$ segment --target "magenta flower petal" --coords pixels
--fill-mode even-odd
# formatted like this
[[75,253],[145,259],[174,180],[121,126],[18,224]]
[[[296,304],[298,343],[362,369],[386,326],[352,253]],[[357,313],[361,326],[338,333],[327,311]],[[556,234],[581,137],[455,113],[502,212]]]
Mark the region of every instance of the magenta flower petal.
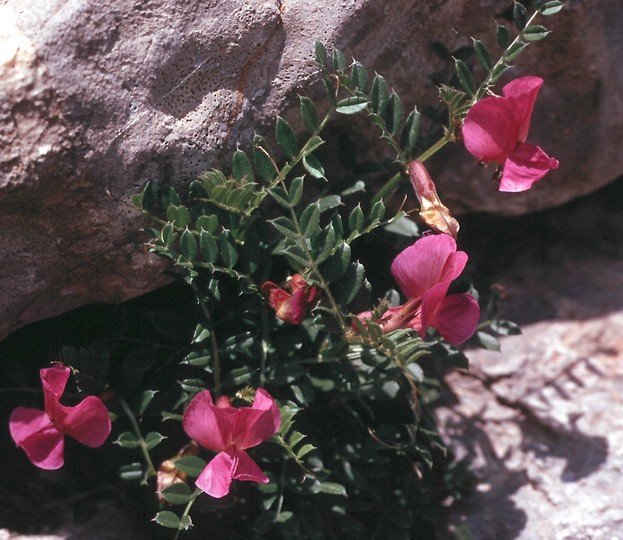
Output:
[[518,140],[521,126],[511,120],[513,117],[512,104],[506,99],[498,97],[489,97],[478,102],[468,111],[462,130],[463,138],[466,149],[479,160],[488,163],[492,162],[503,164],[506,158],[512,151]]
[[235,467],[233,473],[233,478],[242,481],[252,481],[260,483],[268,483],[269,479],[262,471],[249,455],[244,451],[238,451],[235,455]]
[[23,449],[32,463],[42,469],[53,470],[62,467],[64,463],[63,454],[64,445],[62,433],[57,430],[45,412],[30,408],[19,407],[12,412],[9,421],[10,433],[17,446]]
[[248,411],[252,411],[259,414],[243,417],[240,422],[239,426],[243,434],[239,441],[238,449],[244,449],[253,447],[270,438],[278,431],[281,421],[281,417],[279,409],[274,399],[265,390],[260,388],[256,392],[255,398],[251,409],[245,407],[238,409],[239,413],[243,414]]
[[529,130],[531,118],[538,93],[543,84],[543,80],[539,77],[529,76],[516,79],[504,86],[503,91],[504,96],[511,99],[509,102],[511,106],[513,122],[518,128],[518,133],[516,142],[525,142]]
[[40,370],[40,376],[42,381],[45,403],[45,408],[50,417],[54,418],[57,404],[58,404],[63,393],[71,372],[70,368],[65,366],[56,365],[50,368],[45,368]]
[[209,495],[216,498],[221,498],[225,496],[229,493],[236,461],[233,456],[225,452],[219,452],[208,464],[196,481],[196,486]]
[[433,319],[430,323],[451,345],[458,345],[464,342],[472,336],[476,331],[480,315],[480,308],[475,298],[469,294],[454,294],[446,297],[438,307]]
[[183,427],[186,433],[204,447],[216,451],[230,450],[238,421],[237,409],[216,407],[213,402],[209,391],[205,390],[195,396],[188,406],[184,414]]
[[18,448],[24,440],[45,427],[52,424],[50,417],[43,411],[34,408],[18,407],[11,414],[9,420],[9,427],[11,435]]
[[554,158],[549,157],[540,147],[530,144],[521,143],[517,146],[505,163],[501,180],[499,190],[505,192],[520,192],[530,189],[533,183],[544,177],[550,170],[558,168],[559,162]]
[[61,432],[71,436],[84,445],[95,448],[101,446],[106,440],[110,434],[111,430],[111,422],[108,410],[102,401],[98,398],[94,396],[90,396],[74,407],[66,407],[59,404],[56,411],[55,424]]
[[423,236],[411,246],[402,251],[394,260],[391,267],[391,273],[400,286],[404,294],[410,298],[420,297],[429,289],[441,280],[453,280],[462,272],[468,258],[464,252],[456,252],[456,242],[449,234]]
[[435,317],[436,313],[446,297],[447,292],[450,285],[450,281],[444,281],[430,288],[424,295],[422,300],[421,317],[421,322],[422,328],[420,331],[420,335],[424,338],[426,329],[431,326],[434,326]]

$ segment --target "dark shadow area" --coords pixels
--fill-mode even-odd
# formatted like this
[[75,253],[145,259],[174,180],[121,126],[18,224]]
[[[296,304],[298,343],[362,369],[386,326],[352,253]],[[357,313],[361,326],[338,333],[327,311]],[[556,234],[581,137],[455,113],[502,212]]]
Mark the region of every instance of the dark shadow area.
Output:
[[[623,214],[621,210],[623,198],[623,177],[589,195],[581,197],[563,206],[518,217],[505,218],[488,214],[459,215],[461,226],[459,244],[470,256],[468,269],[478,290],[485,294],[491,284],[509,279],[534,286],[534,294],[513,298],[507,303],[512,305],[505,313],[506,317],[520,324],[527,324],[545,320],[569,318],[584,319],[623,309],[623,295],[600,280],[600,271],[623,260]],[[550,300],[552,293],[571,299],[582,305],[573,313],[560,313]],[[575,272],[570,270],[577,264],[582,268],[590,263],[595,271]]]

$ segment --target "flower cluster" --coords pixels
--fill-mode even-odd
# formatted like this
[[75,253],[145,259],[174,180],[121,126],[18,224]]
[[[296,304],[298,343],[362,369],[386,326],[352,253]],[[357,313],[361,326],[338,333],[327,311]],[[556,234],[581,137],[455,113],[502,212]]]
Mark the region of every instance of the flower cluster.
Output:
[[[376,321],[386,333],[401,328],[413,328],[424,338],[427,328],[434,327],[450,344],[457,345],[463,343],[475,333],[481,311],[476,300],[470,293],[446,295],[450,285],[462,272],[467,262],[467,253],[457,250],[455,241],[449,234],[423,236],[411,246],[402,251],[394,260],[390,271],[408,300],[402,305],[390,308]],[[358,315],[361,320],[371,319],[371,312],[365,312]]]
[[61,468],[64,463],[64,435],[68,435],[90,447],[97,447],[103,444],[111,432],[111,421],[107,408],[99,397],[89,396],[74,407],[61,405],[60,400],[70,375],[70,368],[60,365],[40,370],[45,402],[45,410],[22,407],[15,408],[9,419],[10,433],[16,445],[24,450],[32,463],[43,469],[51,470]]
[[503,89],[503,96],[490,96],[476,103],[468,112],[462,130],[465,147],[472,154],[484,163],[496,163],[502,167],[499,190],[507,192],[518,192],[530,189],[532,185],[551,170],[558,168],[559,162],[555,159],[550,157],[538,146],[525,143],[529,129],[532,114],[537,95],[543,83],[540,77],[521,77],[505,85]]

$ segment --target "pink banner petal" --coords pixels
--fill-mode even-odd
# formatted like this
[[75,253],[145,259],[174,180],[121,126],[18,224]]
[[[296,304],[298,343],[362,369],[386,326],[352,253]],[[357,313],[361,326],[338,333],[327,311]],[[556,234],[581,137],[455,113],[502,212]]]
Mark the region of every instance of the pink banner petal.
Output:
[[503,91],[504,96],[510,98],[511,109],[512,113],[512,121],[518,128],[518,134],[516,142],[525,142],[529,129],[534,106],[537,96],[544,81],[539,77],[529,76],[516,79],[504,86]]
[[64,447],[63,435],[51,424],[42,428],[25,439],[21,441],[20,446],[23,448],[31,462],[36,466],[46,470],[55,470],[61,468],[65,462],[63,457]]
[[183,427],[186,433],[204,447],[216,451],[233,451],[232,444],[238,420],[237,409],[233,408],[218,408],[214,406],[210,392],[206,390],[196,395],[189,404],[184,414]]

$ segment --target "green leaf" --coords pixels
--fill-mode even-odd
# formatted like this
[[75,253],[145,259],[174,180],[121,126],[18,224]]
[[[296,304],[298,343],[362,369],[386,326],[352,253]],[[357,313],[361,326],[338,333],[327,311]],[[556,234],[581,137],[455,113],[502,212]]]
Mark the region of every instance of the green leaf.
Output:
[[329,223],[323,230],[321,234],[318,235],[311,240],[311,246],[314,259],[318,265],[327,260],[331,254],[336,244],[336,234],[332,223]]
[[204,260],[209,263],[215,263],[218,257],[218,247],[215,239],[212,234],[211,234],[205,230],[201,230],[199,239],[199,243],[201,255]]
[[509,62],[514,60],[522,52],[526,45],[526,44],[520,41],[517,41],[510,47],[504,55],[504,59]]
[[176,468],[182,471],[192,478],[198,477],[203,471],[207,465],[206,461],[196,456],[186,456],[175,460],[174,464]]
[[237,148],[233,155],[232,162],[232,175],[239,183],[254,182],[255,176],[249,159],[245,152]]
[[371,223],[377,222],[381,222],[383,220],[385,213],[385,207],[383,202],[384,201],[380,200],[375,203],[370,211],[369,218]]
[[378,115],[382,115],[386,108],[389,102],[389,92],[387,82],[382,76],[377,74],[374,78],[372,84],[370,98],[372,103],[370,103],[372,112]]
[[342,201],[340,195],[328,195],[321,197],[318,202],[321,214],[326,211],[337,207],[341,205]]
[[278,115],[276,123],[276,134],[277,142],[288,158],[293,158],[298,151],[298,145],[296,136],[294,131],[288,122]]
[[299,219],[299,223],[303,237],[310,237],[318,233],[320,229],[319,225],[320,211],[319,203],[317,202],[311,204],[305,208]]
[[532,25],[523,30],[523,36],[525,40],[529,42],[533,42],[541,40],[545,38],[550,32],[548,29],[543,26],[539,25]]
[[337,246],[335,253],[324,263],[323,271],[322,272],[327,282],[332,283],[336,281],[344,275],[349,266],[351,255],[351,249],[349,245],[343,242]]
[[527,11],[524,5],[518,2],[514,2],[513,11],[513,19],[516,27],[520,31],[524,29],[526,25],[527,17]]
[[123,448],[130,449],[138,448],[140,446],[140,442],[138,438],[134,433],[130,432],[124,432],[119,435],[119,437],[113,442]]
[[271,182],[275,178],[278,173],[275,166],[273,157],[269,147],[264,138],[256,135],[253,140],[253,159],[257,175],[263,180],[267,182]]
[[493,66],[493,63],[489,52],[487,48],[481,40],[474,39],[473,44],[476,55],[482,67],[489,73],[490,73]]
[[137,480],[143,477],[143,473],[142,464],[138,462],[122,465],[119,469],[119,477],[123,480]]
[[315,59],[317,63],[326,68],[327,64],[327,52],[325,47],[323,43],[319,41],[315,41]]
[[175,482],[162,490],[161,494],[164,499],[171,504],[176,505],[186,504],[192,499],[192,491],[186,483],[182,482]]
[[150,450],[156,447],[156,446],[166,438],[168,438],[157,432],[149,432],[144,438],[146,443],[147,449]]
[[300,103],[300,112],[303,123],[306,129],[311,133],[316,133],[318,126],[318,120],[317,111],[314,103],[310,98],[301,96],[299,97]]
[[417,225],[413,220],[406,216],[404,216],[386,225],[383,229],[386,231],[404,236],[411,237],[419,237],[420,233],[419,229]]
[[230,230],[224,229],[220,238],[220,243],[221,257],[224,263],[227,268],[232,268],[235,266],[238,259],[238,254],[233,237]]
[[192,527],[193,523],[190,515],[188,514],[184,514],[180,520],[180,524],[179,526],[180,530],[186,530]]
[[293,207],[297,206],[301,200],[303,194],[304,182],[304,176],[293,178],[290,184],[289,190],[289,194],[290,202]]
[[500,351],[500,344],[498,340],[493,336],[484,332],[476,332],[476,338],[478,343],[482,348],[493,351]]
[[206,366],[210,363],[211,359],[211,353],[206,349],[199,351],[194,351],[185,356],[183,360],[179,363],[189,365],[197,367],[202,367]]
[[545,16],[549,16],[559,12],[564,6],[563,2],[556,0],[550,1],[545,3],[541,8],[541,15]]
[[195,378],[193,379],[183,379],[180,383],[182,390],[191,394],[197,393],[206,389],[206,382],[200,379]]
[[181,200],[176,190],[171,186],[162,186],[160,195],[162,204],[164,208],[168,208],[171,204],[176,205],[181,205]]
[[397,133],[402,124],[403,116],[403,108],[401,100],[397,93],[393,92],[389,99],[388,107],[385,114],[385,119],[388,131],[393,134]]
[[325,179],[325,172],[323,167],[320,161],[312,153],[303,157],[303,165],[309,174],[316,178],[321,179]]
[[511,38],[510,33],[507,27],[499,24],[496,28],[496,39],[501,49],[506,50],[511,42]]
[[287,238],[290,238],[294,240],[298,240],[299,236],[298,231],[296,227],[293,222],[284,216],[279,217],[269,221],[279,232]]
[[154,390],[146,390],[140,394],[138,399],[138,403],[136,408],[138,417],[141,417],[145,412],[145,411],[151,402],[158,391]]
[[341,50],[335,47],[334,47],[332,51],[333,71],[344,71],[346,68],[346,61],[344,56]]
[[358,113],[366,108],[368,104],[368,98],[364,95],[355,95],[338,101],[336,108],[336,112],[347,115]]
[[176,514],[170,511],[159,511],[156,515],[153,521],[164,527],[174,529],[179,529],[180,525],[180,520]]
[[333,482],[319,482],[312,487],[312,491],[316,493],[323,493],[331,495],[347,497],[347,493],[346,488],[341,484]]
[[491,323],[491,329],[498,334],[503,335],[518,335],[522,333],[520,327],[515,323],[511,321],[505,320],[497,320]]
[[349,265],[348,269],[342,278],[338,280],[333,288],[334,292],[334,296],[339,305],[348,306],[354,299],[361,288],[365,277],[365,267],[357,261]]
[[191,216],[189,210],[184,206],[180,205],[178,206],[174,205],[170,205],[167,210],[167,220],[172,223],[179,228],[183,228],[187,226],[190,221]]
[[499,80],[505,72],[509,69],[509,65],[505,63],[499,63],[493,70],[491,76],[491,83],[493,84]]
[[277,185],[267,190],[269,194],[280,206],[287,209],[292,207],[290,200],[289,194],[285,190],[284,188],[279,185]]
[[357,205],[352,211],[348,219],[348,223],[350,231],[355,231],[360,232],[364,225],[365,218],[362,210],[360,205]]
[[196,241],[192,232],[187,228],[182,232],[180,237],[179,246],[181,254],[188,259],[192,260],[196,257],[197,251],[197,246]]
[[410,152],[416,146],[419,135],[420,127],[420,114],[417,108],[409,114],[405,122],[401,139],[401,146],[406,152]]
[[157,202],[158,196],[158,185],[152,181],[148,181],[145,186],[141,194],[138,195],[135,200],[133,197],[133,203],[137,206],[150,213],[153,213]]
[[460,84],[470,97],[474,96],[476,90],[476,86],[474,78],[468,66],[462,60],[454,58],[456,72],[459,79]]
[[200,343],[204,341],[209,337],[210,337],[211,333],[210,329],[206,327],[203,323],[198,323],[195,327],[192,339],[192,343]]
[[355,87],[359,92],[366,93],[368,88],[368,75],[366,70],[362,64],[358,62],[354,62],[352,66],[351,73],[351,78],[353,83]]
[[196,221],[196,228],[199,230],[206,230],[212,234],[216,233],[219,225],[218,217],[215,213],[210,215],[203,215],[199,217]]
[[296,453],[296,455],[299,460],[301,459],[310,452],[316,449],[313,445],[309,444],[304,444]]

